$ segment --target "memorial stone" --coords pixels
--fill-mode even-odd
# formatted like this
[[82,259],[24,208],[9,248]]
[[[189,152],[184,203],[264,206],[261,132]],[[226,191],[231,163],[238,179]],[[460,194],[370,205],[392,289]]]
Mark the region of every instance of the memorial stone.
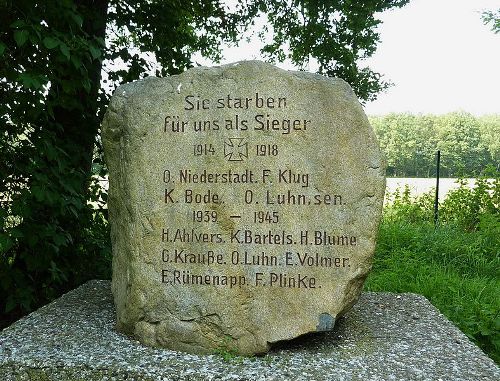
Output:
[[113,274],[112,287],[117,313],[117,328],[145,344],[195,353],[208,353],[223,349],[245,355],[266,352],[272,343],[295,338],[306,333],[331,330],[338,318],[356,302],[371,265],[381,213],[385,182],[383,161],[376,138],[354,93],[345,81],[303,72],[288,72],[257,60],[210,68],[195,68],[168,78],[150,78],[120,86],[113,96],[103,124],[103,141],[109,172],[109,210],[113,251]]

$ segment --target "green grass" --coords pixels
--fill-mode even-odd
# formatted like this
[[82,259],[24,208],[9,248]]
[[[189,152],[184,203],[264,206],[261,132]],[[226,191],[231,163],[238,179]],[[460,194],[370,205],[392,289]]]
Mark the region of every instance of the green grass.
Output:
[[470,214],[459,221],[448,211],[448,220],[443,221],[436,229],[432,223],[432,214],[428,202],[408,198],[385,208],[383,221],[381,225],[374,262],[374,266],[365,286],[366,290],[375,291],[411,292],[423,295],[496,362],[500,363],[500,223],[498,208],[486,210],[480,207],[475,209],[476,223],[470,226]]

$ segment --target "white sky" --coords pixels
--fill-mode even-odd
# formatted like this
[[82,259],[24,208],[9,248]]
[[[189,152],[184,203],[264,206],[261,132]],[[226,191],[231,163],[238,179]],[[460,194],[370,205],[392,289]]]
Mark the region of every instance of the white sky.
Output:
[[368,63],[374,70],[382,73],[396,85],[365,108],[368,114],[381,114],[393,111],[399,112],[404,111],[430,113],[444,113],[461,109],[477,115],[487,113],[500,113],[500,34],[494,34],[489,26],[484,25],[480,16],[482,10],[500,9],[500,0],[411,0],[405,8],[389,11],[382,15],[383,23],[380,27],[381,41],[375,54]]
[[[366,105],[365,109],[367,113],[372,115],[393,112],[432,113],[439,114],[453,111],[462,110],[478,115],[490,113],[500,113],[500,34],[494,34],[489,26],[482,24],[481,11],[500,9],[500,0],[411,0],[408,5],[400,9],[394,9],[381,14],[382,25],[378,28],[382,39],[373,57],[366,62],[372,69],[384,75],[384,79],[392,81],[394,85],[373,102]],[[262,59],[259,52],[260,44],[254,41],[250,43],[242,43],[240,47],[224,49],[224,63],[252,59]],[[278,65],[290,69],[290,64]],[[203,64],[211,64],[202,60],[198,61]]]

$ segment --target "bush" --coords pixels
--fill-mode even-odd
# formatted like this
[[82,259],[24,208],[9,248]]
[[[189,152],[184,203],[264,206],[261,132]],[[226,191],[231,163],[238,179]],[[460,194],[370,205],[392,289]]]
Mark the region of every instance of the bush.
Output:
[[[85,201],[85,196],[71,191],[72,197],[62,193],[57,193],[50,184],[36,188],[37,192],[28,194],[28,188],[22,188],[12,193],[0,210],[0,328],[5,327],[13,321],[90,279],[109,279],[111,275],[111,248],[105,203],[106,194],[94,178],[87,194],[90,202]],[[59,213],[55,215],[44,213],[43,200],[59,206]],[[72,216],[78,216],[78,224],[71,224]]]

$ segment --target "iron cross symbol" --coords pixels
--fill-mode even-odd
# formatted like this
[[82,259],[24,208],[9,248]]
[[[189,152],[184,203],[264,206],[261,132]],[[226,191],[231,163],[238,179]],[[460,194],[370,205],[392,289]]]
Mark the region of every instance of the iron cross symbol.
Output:
[[248,142],[244,142],[245,138],[229,138],[224,144],[224,157],[229,161],[242,161],[246,158],[248,158]]

